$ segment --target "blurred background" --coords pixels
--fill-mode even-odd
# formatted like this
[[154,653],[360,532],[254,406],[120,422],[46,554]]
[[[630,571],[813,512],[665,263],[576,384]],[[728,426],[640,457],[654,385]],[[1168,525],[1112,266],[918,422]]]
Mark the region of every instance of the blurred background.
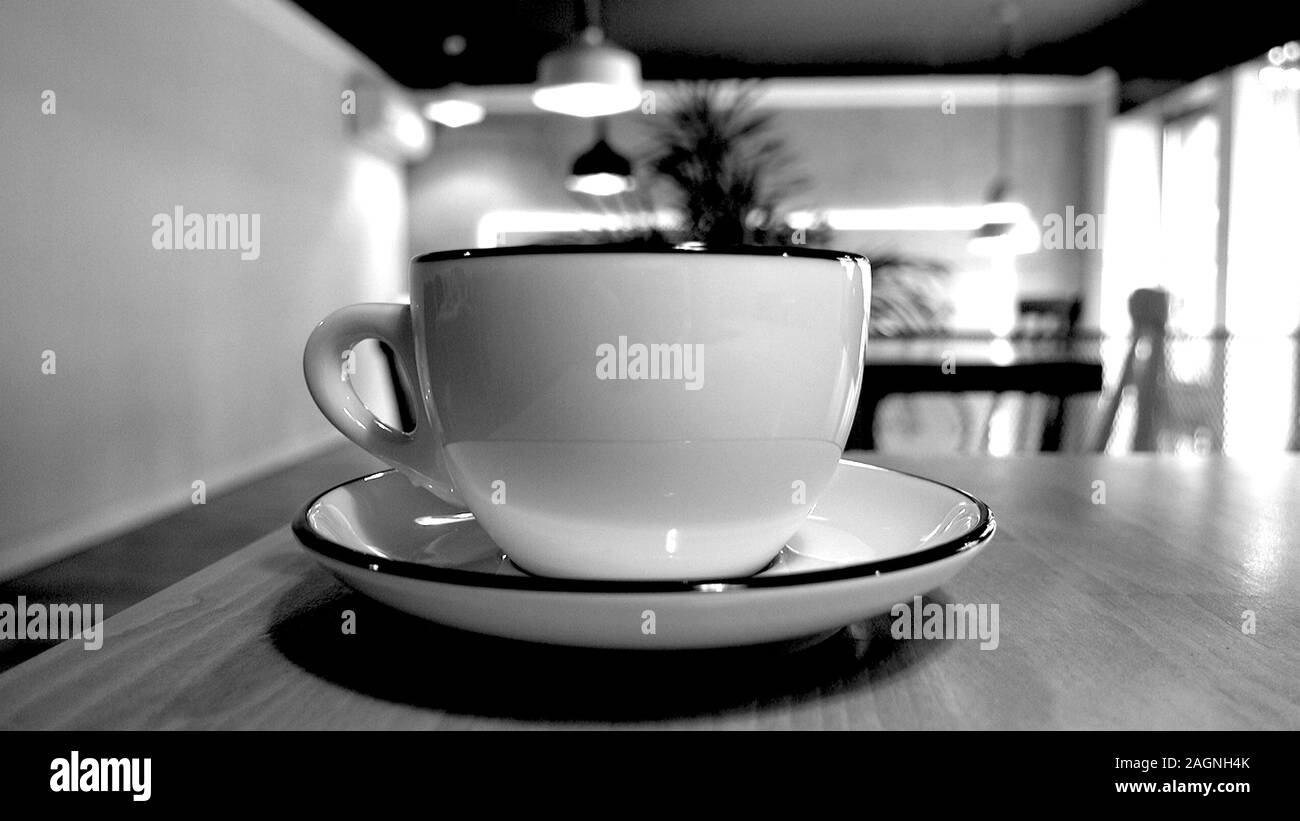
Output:
[[[314,408],[301,380],[301,348],[316,320],[348,302],[403,300],[408,257],[428,250],[535,243],[752,243],[821,246],[865,253],[873,260],[873,312],[865,391],[850,446],[881,451],[1163,453],[1171,456],[1264,458],[1300,448],[1300,18],[1295,7],[1254,1],[1201,7],[1159,0],[821,0],[402,3],[257,0],[0,3],[0,181],[4,427],[0,427],[0,579],[15,579],[92,546],[114,545],[98,566],[126,601],[231,549],[282,521],[329,477],[356,475],[353,462],[328,461],[343,441]],[[373,345],[358,352],[363,390],[383,413],[400,417],[400,403],[385,386],[385,351]],[[211,499],[242,499],[240,519],[208,534],[193,509]],[[228,236],[185,236],[188,215],[236,215]],[[142,559],[141,544],[191,543],[193,557]],[[79,574],[39,576],[46,591]]]

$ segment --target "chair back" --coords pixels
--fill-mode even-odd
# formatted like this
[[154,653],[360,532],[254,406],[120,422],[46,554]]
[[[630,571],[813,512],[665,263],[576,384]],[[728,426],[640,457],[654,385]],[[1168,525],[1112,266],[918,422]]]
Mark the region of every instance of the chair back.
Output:
[[1126,388],[1135,387],[1137,396],[1136,415],[1132,447],[1135,452],[1151,452],[1156,450],[1157,435],[1167,411],[1166,383],[1167,379],[1166,340],[1170,301],[1169,293],[1163,289],[1143,288],[1134,291],[1129,297],[1128,306],[1132,327],[1129,344],[1119,378],[1104,403],[1093,445],[1094,452],[1104,452],[1110,440],[1118,410]]

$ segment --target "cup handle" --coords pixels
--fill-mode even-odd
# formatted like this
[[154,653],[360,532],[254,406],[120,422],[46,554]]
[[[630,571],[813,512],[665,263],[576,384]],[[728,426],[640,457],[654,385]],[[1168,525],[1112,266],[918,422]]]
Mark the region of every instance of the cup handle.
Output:
[[[344,307],[332,313],[318,324],[307,341],[303,359],[304,374],[311,397],[329,421],[351,441],[391,464],[415,483],[423,485],[445,502],[464,508],[465,504],[454,488],[444,463],[442,440],[421,399],[409,305],[382,303],[364,303]],[[408,432],[393,428],[379,419],[365,405],[351,385],[345,354],[359,342],[373,338],[387,345],[395,356],[397,375],[395,389],[403,393],[416,421],[414,429]]]

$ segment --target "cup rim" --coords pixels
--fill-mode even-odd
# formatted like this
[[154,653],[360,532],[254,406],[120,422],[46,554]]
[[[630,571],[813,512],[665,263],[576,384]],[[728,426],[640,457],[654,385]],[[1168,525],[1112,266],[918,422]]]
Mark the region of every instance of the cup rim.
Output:
[[704,243],[688,242],[671,245],[634,243],[527,245],[504,246],[489,248],[457,249],[429,252],[413,257],[412,263],[448,261],[455,259],[535,255],[616,253],[677,254],[684,255],[793,257],[839,261],[846,258],[870,262],[864,253],[800,246],[713,245]]

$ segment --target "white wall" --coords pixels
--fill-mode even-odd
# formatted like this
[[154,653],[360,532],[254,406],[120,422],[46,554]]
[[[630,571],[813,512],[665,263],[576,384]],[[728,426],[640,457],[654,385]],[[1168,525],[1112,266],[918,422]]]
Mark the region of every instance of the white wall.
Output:
[[[390,300],[401,291],[407,252],[404,169],[354,146],[339,101],[351,73],[374,68],[294,6],[265,0],[103,0],[92,2],[45,1],[0,3],[0,138],[5,161],[0,167],[0,415],[0,577],[190,501],[192,482],[203,479],[209,492],[340,439],[314,408],[301,379],[300,350],[314,323],[335,307],[361,300]],[[165,251],[152,248],[152,217],[180,205],[188,212],[261,214],[260,259],[242,262],[235,251]],[[55,351],[57,373],[41,374],[42,353]],[[43,91],[55,92],[55,114],[42,114]]]

